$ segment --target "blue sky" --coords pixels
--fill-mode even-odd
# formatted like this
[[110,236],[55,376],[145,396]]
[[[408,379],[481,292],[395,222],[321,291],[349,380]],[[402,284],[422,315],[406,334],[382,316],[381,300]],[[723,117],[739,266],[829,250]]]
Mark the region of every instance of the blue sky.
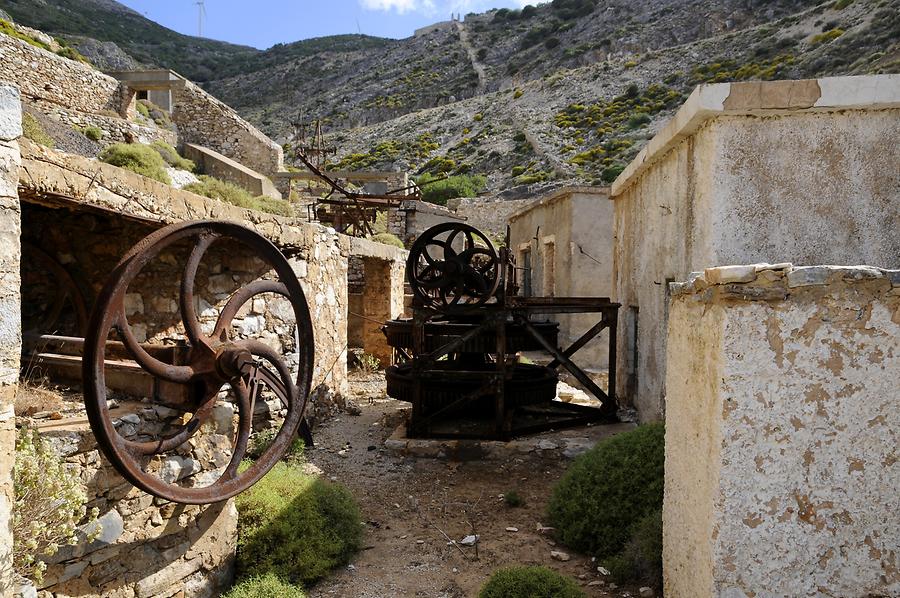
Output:
[[[448,19],[451,13],[483,12],[492,8],[519,7],[529,3],[538,4],[537,0],[250,0],[205,0],[206,16],[203,25],[203,36],[264,49],[278,43],[336,34],[357,32],[384,37],[402,38],[411,35],[416,28]],[[151,19],[171,29],[185,34],[196,35],[198,30],[198,8],[195,0],[119,0],[124,4]]]

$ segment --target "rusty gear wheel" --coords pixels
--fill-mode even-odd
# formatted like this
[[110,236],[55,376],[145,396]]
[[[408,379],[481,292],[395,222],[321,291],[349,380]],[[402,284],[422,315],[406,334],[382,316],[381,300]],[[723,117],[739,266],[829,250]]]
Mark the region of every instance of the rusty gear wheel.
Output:
[[459,305],[474,306],[484,304],[494,297],[501,279],[500,259],[490,240],[477,228],[462,223],[448,222],[429,228],[415,242],[411,248],[406,267],[407,277],[414,295],[423,305],[441,310]]
[[[230,222],[204,221],[170,225],[149,235],[124,256],[109,277],[94,306],[85,343],[83,370],[85,403],[91,427],[105,456],[124,478],[137,487],[157,497],[185,504],[206,504],[228,499],[250,487],[272,468],[289,447],[301,422],[310,390],[314,356],[311,318],[302,288],[288,262],[274,244],[252,230]],[[184,406],[185,417],[175,432],[149,441],[130,440],[119,434],[109,413],[105,380],[105,359],[108,337],[113,329],[139,367],[159,380],[188,387],[189,404]],[[178,242],[193,242],[180,286],[179,305],[186,338],[185,358],[176,365],[160,361],[137,341],[125,315],[124,298],[130,284],[162,251]],[[236,397],[239,424],[234,438],[231,456],[216,480],[206,487],[186,487],[168,482],[143,469],[149,460],[184,445],[209,420],[220,392],[228,384]],[[237,290],[226,303],[210,336],[204,334],[195,310],[194,286],[199,264],[211,245],[220,240],[236,241],[264,260],[279,280],[257,280]],[[232,338],[231,324],[240,307],[261,293],[276,293],[289,299],[296,321],[298,371],[295,381],[280,352],[257,340]],[[287,415],[272,444],[248,469],[238,470],[246,454],[252,428],[253,409],[264,388],[280,400]]]

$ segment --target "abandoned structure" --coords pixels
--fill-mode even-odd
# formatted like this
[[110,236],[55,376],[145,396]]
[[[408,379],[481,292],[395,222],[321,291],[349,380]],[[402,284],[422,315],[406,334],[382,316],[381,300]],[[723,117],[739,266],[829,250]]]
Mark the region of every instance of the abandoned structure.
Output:
[[[408,263],[405,250],[339,234],[329,227],[210,200],[93,160],[43,147],[22,138],[22,110],[38,110],[69,126],[97,125],[107,141],[160,140],[190,148],[222,177],[273,195],[295,176],[284,174],[282,149],[223,104],[169,71],[111,77],[0,34],[0,81],[0,117],[0,550],[0,591],[8,594],[16,419],[36,428],[84,482],[103,528],[98,539],[61,550],[52,559],[41,588],[53,595],[136,597],[210,595],[229,584],[237,518],[232,500],[209,505],[192,494],[171,495],[112,466],[90,425],[98,422],[137,451],[147,438],[190,426],[195,443],[160,460],[151,473],[167,485],[197,491],[233,468],[230,438],[296,421],[290,383],[309,388],[306,415],[312,426],[342,409],[347,388],[347,348],[350,337],[387,365],[401,349],[420,374],[450,353],[481,359],[480,385],[495,384],[495,431],[506,432],[506,358],[522,330],[560,363],[609,326],[610,393],[636,406],[643,420],[666,418],[666,491],[663,517],[665,590],[668,597],[843,594],[899,595],[896,490],[900,485],[897,373],[900,367],[900,168],[900,75],[703,85],[612,185],[609,200],[597,189],[567,189],[512,217],[510,251],[486,252],[478,277],[467,280],[453,241],[426,233]],[[184,396],[157,372],[203,361],[181,352],[186,340],[214,334],[265,358],[269,371],[253,374],[267,388],[249,404],[243,389],[208,396],[203,427],[175,407]],[[33,375],[86,386],[51,409],[14,411]],[[583,335],[530,321],[528,314],[584,311],[591,300],[604,318]],[[162,102],[178,132],[135,118],[135,97],[144,93]],[[217,345],[216,377],[248,367],[243,352],[219,361],[228,348]],[[414,380],[403,389],[418,407],[413,429],[434,414]],[[453,216],[417,209],[414,221],[447,218],[444,231],[469,230]],[[184,230],[200,235],[152,256],[145,252]],[[404,263],[410,264],[413,321],[404,320]],[[392,319],[408,336],[387,345],[381,326]],[[114,320],[87,321],[93,306],[107,303]],[[128,277],[128,292],[110,292],[109,273]],[[462,335],[428,331],[434,323],[464,326]],[[446,253],[425,258],[429,242]],[[491,244],[463,246],[472,256]],[[598,216],[575,219],[576,209]],[[82,390],[94,406],[84,410]]]
[[670,282],[687,280],[693,272],[720,265],[789,262],[799,265],[834,264],[867,264],[887,268],[900,268],[900,222],[898,136],[900,132],[900,77],[892,75],[837,77],[816,80],[727,83],[699,86],[667,126],[652,139],[610,187],[615,211],[615,299],[622,304],[620,318],[618,396],[637,407],[642,419],[659,419],[665,414],[666,346]]
[[[617,422],[615,392],[605,393],[573,360],[573,356],[602,331],[609,330],[610,366],[615,360],[615,335],[618,305],[603,297],[517,296],[515,259],[506,245],[496,249],[484,233],[468,225],[450,222],[429,228],[412,245],[405,272],[414,297],[412,303],[413,318],[389,320],[383,328],[389,343],[400,357],[400,363],[386,370],[387,389],[390,396],[413,404],[406,431],[410,437],[489,438],[507,440],[518,435],[599,421]],[[556,402],[559,367],[567,369],[600,403],[590,406]],[[558,324],[541,318],[559,314],[592,315],[592,323],[564,350],[559,347]],[[548,366],[519,362],[518,351],[545,351],[554,359]]]
[[[609,201],[607,189],[592,187],[565,187],[550,194],[519,210],[509,217],[510,249],[515,252],[519,292],[525,296],[614,297],[611,241],[613,234],[613,204]],[[579,355],[582,363],[589,369],[606,368],[609,355],[608,331],[604,331],[580,350]],[[570,344],[593,324],[588,316],[581,314],[563,314],[554,317],[560,324],[559,334],[563,344]]]

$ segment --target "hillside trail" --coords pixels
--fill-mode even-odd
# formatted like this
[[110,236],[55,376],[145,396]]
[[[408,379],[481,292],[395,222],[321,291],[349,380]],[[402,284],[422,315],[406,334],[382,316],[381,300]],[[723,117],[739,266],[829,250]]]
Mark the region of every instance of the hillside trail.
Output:
[[[362,551],[346,566],[308,590],[309,598],[341,597],[352,598],[473,598],[494,570],[513,565],[544,565],[576,579],[590,598],[638,596],[637,588],[614,587],[600,575],[592,559],[555,543],[549,532],[538,530],[541,524],[547,527],[546,508],[552,489],[571,461],[543,456],[542,451],[516,454],[507,459],[462,461],[404,457],[384,448],[384,442],[404,418],[408,404],[385,397],[383,373],[369,374],[353,373],[350,380],[351,395],[362,411],[358,416],[343,414],[315,429],[316,448],[307,451],[308,462],[324,476],[347,486],[360,504],[365,528]],[[514,490],[525,500],[521,507],[509,508],[499,495]],[[448,538],[458,542],[474,532],[480,536],[477,555],[474,548],[450,544]],[[562,551],[569,555],[567,562],[554,559],[550,551]]]
[[486,88],[487,81],[486,68],[478,59],[477,52],[474,47],[470,42],[468,33],[463,22],[457,21],[456,26],[459,33],[461,43],[466,51],[472,66],[478,77],[478,84],[476,90],[476,95],[482,95]]

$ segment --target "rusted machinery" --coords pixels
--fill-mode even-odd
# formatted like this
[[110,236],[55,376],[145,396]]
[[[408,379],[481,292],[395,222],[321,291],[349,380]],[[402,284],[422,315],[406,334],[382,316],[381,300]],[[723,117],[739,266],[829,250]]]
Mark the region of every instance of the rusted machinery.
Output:
[[[132,248],[115,267],[95,302],[84,338],[43,335],[38,340],[61,351],[66,346],[81,362],[85,404],[91,428],[104,455],[126,480],[154,496],[185,504],[206,504],[230,498],[257,482],[286,452],[302,424],[313,371],[313,336],[311,320],[303,290],[285,256],[269,241],[254,231],[230,222],[204,221],[170,225],[149,235]],[[175,245],[188,248],[178,301],[184,339],[173,345],[152,345],[138,342],[126,315],[126,294],[145,268]],[[269,274],[236,290],[225,302],[211,331],[205,332],[198,317],[194,283],[202,259],[213,244],[225,241],[240,244],[269,268]],[[161,477],[156,467],[164,457],[184,451],[212,418],[215,405],[227,400],[237,412],[237,431],[233,435],[230,451],[222,451],[221,464],[200,488]],[[282,354],[258,339],[238,337],[231,324],[243,306],[262,294],[282,296],[289,301],[295,321],[297,371],[294,377]],[[143,412],[153,407],[173,415],[165,424],[154,422],[153,433],[131,426],[131,435],[124,434],[122,421],[110,413],[107,378],[119,363],[150,376],[164,392],[148,393],[140,404]],[[273,441],[249,467],[240,466],[247,454],[257,401],[273,398],[281,402],[284,419]],[[51,303],[49,318],[61,310],[55,303]],[[79,301],[75,301],[77,315],[82,312]],[[59,301],[72,300],[71,292]]]
[[[386,370],[388,395],[413,404],[407,430],[410,437],[509,438],[518,435],[591,422],[616,422],[615,379],[615,342],[618,305],[605,298],[581,297],[517,297],[516,266],[507,246],[497,251],[489,239],[474,227],[460,223],[443,223],[424,232],[412,246],[406,267],[406,276],[413,293],[413,318],[389,321],[384,328],[389,345],[394,348],[399,363]],[[605,329],[609,330],[609,392],[605,392],[572,360],[572,356]],[[534,319],[539,315],[568,314],[595,313],[600,320],[564,351],[558,347],[558,323]],[[597,407],[555,401],[559,367],[565,367],[601,404]],[[548,353],[554,360],[545,366],[522,362],[516,353],[539,350]]]

